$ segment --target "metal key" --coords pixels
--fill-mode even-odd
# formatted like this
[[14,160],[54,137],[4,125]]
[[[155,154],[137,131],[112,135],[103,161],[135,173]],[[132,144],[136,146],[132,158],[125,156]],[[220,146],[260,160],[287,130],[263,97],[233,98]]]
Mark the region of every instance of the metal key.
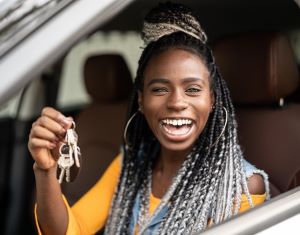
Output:
[[61,170],[58,181],[59,181],[60,185],[62,183],[64,175],[65,175],[65,169],[63,167],[59,166],[59,167]]
[[70,182],[70,169],[74,162],[73,158],[69,158],[69,156],[65,154],[64,153],[63,157],[62,157],[58,160],[58,164],[61,170],[61,172],[59,177],[59,181],[61,184],[64,178],[65,173],[66,175],[66,181],[69,182]]
[[68,129],[66,135],[66,141],[71,148],[69,150],[69,155],[72,157],[74,152],[75,163],[76,161],[76,165],[79,169],[80,165],[79,156],[77,155],[80,155],[80,150],[78,146],[77,147],[78,136],[75,131],[75,124],[73,121],[73,127],[72,129]]
[[[70,171],[71,165],[70,167],[68,166],[67,165],[66,171],[65,175],[66,173],[66,182],[70,182]],[[73,166],[74,162],[73,158],[69,158],[72,159],[73,164],[72,164]]]
[[64,145],[61,146],[59,152],[60,150],[60,157],[57,162],[59,167],[61,170],[59,177],[59,183],[62,183],[63,180],[66,173],[66,181],[69,182],[70,182],[70,169],[74,163],[74,161],[73,157],[68,154],[70,153],[66,153],[66,149],[69,152],[70,147],[69,146],[64,144]]

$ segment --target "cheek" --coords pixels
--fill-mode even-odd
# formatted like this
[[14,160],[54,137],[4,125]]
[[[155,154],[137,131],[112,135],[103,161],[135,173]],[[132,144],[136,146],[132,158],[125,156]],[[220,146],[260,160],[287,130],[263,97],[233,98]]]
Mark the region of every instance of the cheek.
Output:
[[149,102],[145,103],[145,104],[143,108],[143,112],[145,117],[147,121],[149,126],[151,126],[151,124],[157,121],[158,111],[159,109],[160,111],[159,105],[157,103],[153,102]]
[[143,108],[146,113],[150,113],[151,114],[155,113],[162,108],[165,101],[162,97],[155,96],[145,95],[143,101]]
[[211,113],[211,107],[212,105],[210,97],[209,99],[204,99],[198,102],[196,103],[198,104],[194,104],[196,114],[202,125],[205,125]]
[[158,103],[153,100],[154,99],[144,98],[143,101],[143,112],[146,119],[149,125],[152,119],[153,121],[153,118],[155,115],[157,111],[156,111],[158,108]]
[[145,118],[147,122],[149,127],[154,134],[155,136],[159,128],[159,120],[161,117],[161,111],[165,110],[165,101],[161,98],[163,97],[153,97],[145,96],[143,100],[143,113]]

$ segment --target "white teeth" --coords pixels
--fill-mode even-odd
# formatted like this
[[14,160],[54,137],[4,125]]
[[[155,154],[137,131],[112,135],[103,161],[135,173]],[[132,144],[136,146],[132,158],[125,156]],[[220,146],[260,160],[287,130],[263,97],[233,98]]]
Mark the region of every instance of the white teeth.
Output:
[[176,126],[188,125],[192,124],[192,120],[188,119],[165,119],[163,120],[162,121],[163,125],[164,124]]

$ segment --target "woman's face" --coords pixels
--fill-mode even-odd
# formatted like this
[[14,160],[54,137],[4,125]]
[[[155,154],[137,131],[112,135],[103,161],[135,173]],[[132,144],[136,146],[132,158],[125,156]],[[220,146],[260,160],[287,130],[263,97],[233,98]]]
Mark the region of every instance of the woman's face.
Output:
[[208,119],[214,100],[213,93],[210,89],[209,74],[208,70],[200,57],[192,53],[182,49],[170,49],[150,59],[150,60],[144,72],[144,83],[143,92],[139,92],[139,104],[144,114],[150,128],[160,143],[162,148],[169,151],[190,151],[193,145],[203,130]]

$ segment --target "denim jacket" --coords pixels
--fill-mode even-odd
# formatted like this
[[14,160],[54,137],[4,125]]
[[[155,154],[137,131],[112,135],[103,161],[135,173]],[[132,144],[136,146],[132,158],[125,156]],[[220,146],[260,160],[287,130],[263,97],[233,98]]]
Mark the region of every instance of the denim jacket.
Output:
[[[167,212],[168,208],[164,207],[154,218],[152,218],[151,222],[143,234],[144,235],[151,235],[158,234],[158,232],[159,226]],[[266,190],[267,200],[269,197],[269,187],[268,178],[267,174],[263,171],[256,168],[256,167],[245,160],[243,160],[243,165],[246,175],[247,178],[251,177],[254,173],[259,174],[263,176]],[[136,197],[136,198],[134,203],[132,216],[130,224],[130,234],[133,234],[134,228],[137,223],[138,216],[139,212],[139,201],[140,199],[139,194]]]

